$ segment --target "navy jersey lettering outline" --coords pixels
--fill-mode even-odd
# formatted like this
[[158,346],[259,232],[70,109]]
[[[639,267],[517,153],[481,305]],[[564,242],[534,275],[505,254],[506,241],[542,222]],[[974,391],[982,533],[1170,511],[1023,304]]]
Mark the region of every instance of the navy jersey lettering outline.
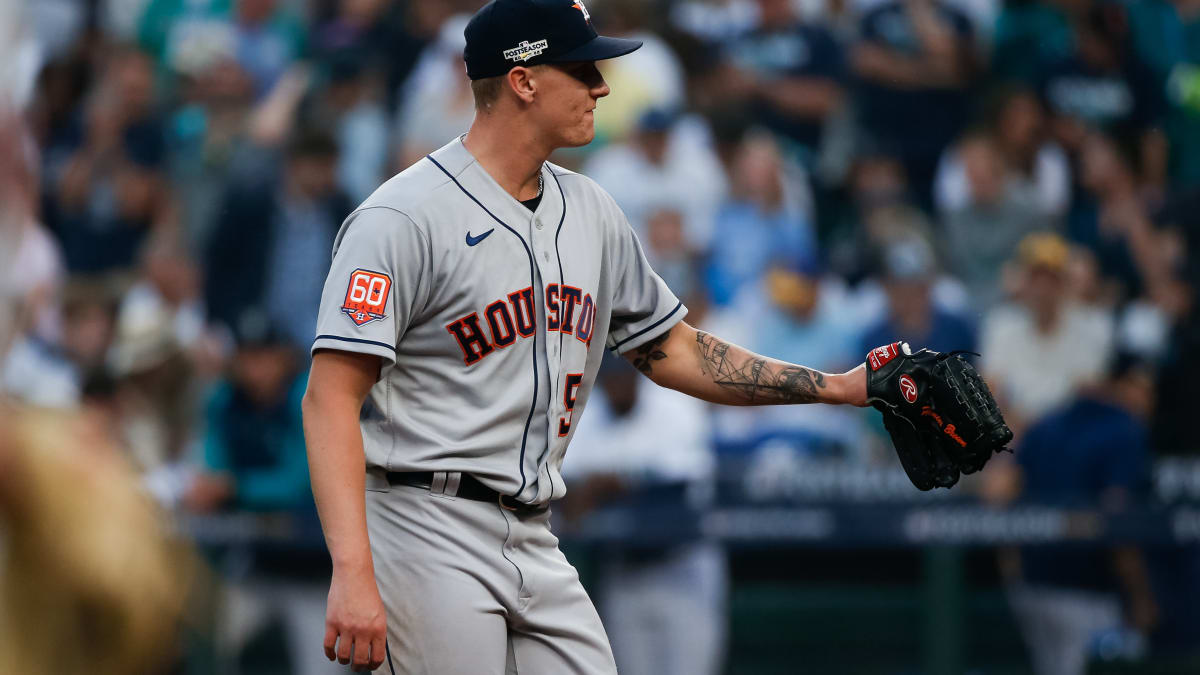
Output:
[[576,401],[576,396],[577,390],[583,379],[583,373],[567,373],[565,380],[566,385],[564,388],[564,408],[566,412],[566,416],[559,419],[558,437],[564,437],[569,434],[573,421],[573,413]]
[[501,349],[512,345],[517,340],[517,333],[511,316],[508,310],[508,304],[502,300],[497,300],[486,307],[485,314],[492,336],[492,342],[494,346]]
[[594,302],[590,294],[586,294],[581,307],[581,313],[579,321],[576,327],[576,331],[575,335],[576,339],[590,347],[591,338],[594,327],[595,311],[596,311]]
[[582,289],[572,286],[566,285],[562,285],[559,292],[562,311],[560,326],[560,332],[568,334],[572,334],[574,330],[575,307],[581,302],[583,295]]
[[547,317],[547,331],[558,331],[560,328],[560,320],[559,316],[560,312],[559,293],[560,285],[555,283],[549,283],[545,289],[545,297]]
[[470,366],[481,360],[492,352],[494,348],[487,340],[480,325],[478,311],[472,313],[446,325],[447,331],[455,338],[463,353],[464,365]]
[[518,334],[522,337],[531,337],[536,329],[536,312],[532,286],[508,294],[508,299],[511,304]]

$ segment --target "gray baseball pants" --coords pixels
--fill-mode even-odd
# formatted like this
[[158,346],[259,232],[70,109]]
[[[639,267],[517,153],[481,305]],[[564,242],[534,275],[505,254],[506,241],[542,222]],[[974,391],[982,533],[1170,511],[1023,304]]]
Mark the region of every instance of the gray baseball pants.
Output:
[[389,657],[380,672],[399,675],[614,675],[616,668],[606,633],[574,567],[566,561],[549,526],[549,509],[531,513],[508,511],[498,504],[453,497],[444,488],[458,483],[435,474],[434,490],[405,486],[390,486],[380,476],[367,475],[366,514],[376,579],[387,613]]

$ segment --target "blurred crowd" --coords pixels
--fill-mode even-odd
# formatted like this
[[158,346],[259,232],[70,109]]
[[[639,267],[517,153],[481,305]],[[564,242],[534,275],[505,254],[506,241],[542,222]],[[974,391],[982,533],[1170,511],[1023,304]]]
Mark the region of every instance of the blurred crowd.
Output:
[[[557,154],[554,161],[592,177],[615,197],[642,241],[653,266],[690,308],[688,321],[758,352],[830,372],[851,368],[872,347],[898,339],[937,350],[972,350],[1017,436],[1015,458],[966,488],[1001,503],[1031,495],[1053,501],[1118,505],[1143,498],[1153,457],[1200,454],[1200,427],[1189,420],[1200,393],[1200,97],[1200,1],[1188,0],[590,0],[599,31],[643,40],[642,50],[600,66],[614,93],[599,103],[595,143]],[[136,465],[151,493],[166,507],[191,512],[311,509],[299,407],[319,299],[335,233],[343,218],[382,181],[468,129],[474,106],[462,62],[463,26],[479,0],[33,0],[0,6],[0,369],[0,394],[35,405],[88,411]],[[875,415],[822,407],[717,409],[640,394],[616,366],[605,368],[574,470],[583,506],[632,491],[711,480],[718,457],[775,462],[780,454],[875,464],[895,461]],[[679,453],[606,453],[620,424],[643,426],[626,437],[684,446]],[[684,563],[722,577],[713,551],[697,545]]]

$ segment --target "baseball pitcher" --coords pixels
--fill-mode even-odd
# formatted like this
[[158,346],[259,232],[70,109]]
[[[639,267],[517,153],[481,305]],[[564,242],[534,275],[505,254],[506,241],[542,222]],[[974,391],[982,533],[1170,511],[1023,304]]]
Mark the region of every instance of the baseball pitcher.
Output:
[[549,527],[549,503],[566,492],[559,470],[578,417],[584,412],[605,348],[621,355],[654,382],[711,402],[735,405],[830,403],[880,407],[917,487],[953,484],[960,472],[976,469],[1007,440],[992,433],[999,417],[985,389],[961,358],[891,345],[872,351],[870,362],[843,374],[828,374],[754,354],[685,324],[686,309],[649,266],[640,244],[613,199],[588,178],[545,161],[556,148],[582,146],[593,140],[596,103],[610,92],[594,62],[633,52],[641,42],[597,35],[583,0],[494,0],[476,13],[466,28],[465,62],[478,110],[470,130],[386,182],[346,219],[338,235],[320,309],[304,418],[313,490],[333,564],[324,647],[327,657],[361,670],[427,675],[616,673],[604,627]]

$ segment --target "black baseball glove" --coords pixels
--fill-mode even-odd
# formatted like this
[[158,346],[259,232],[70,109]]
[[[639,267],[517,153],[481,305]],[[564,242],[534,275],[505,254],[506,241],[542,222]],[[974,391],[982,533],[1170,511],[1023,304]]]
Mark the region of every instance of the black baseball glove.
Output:
[[883,413],[884,424],[891,437],[901,463],[914,485],[921,490],[953,486],[962,475],[979,471],[994,453],[1004,450],[1013,437],[989,390],[972,365],[956,352],[940,353],[924,349],[912,353],[906,343],[898,342],[873,349],[867,356],[867,401]]

